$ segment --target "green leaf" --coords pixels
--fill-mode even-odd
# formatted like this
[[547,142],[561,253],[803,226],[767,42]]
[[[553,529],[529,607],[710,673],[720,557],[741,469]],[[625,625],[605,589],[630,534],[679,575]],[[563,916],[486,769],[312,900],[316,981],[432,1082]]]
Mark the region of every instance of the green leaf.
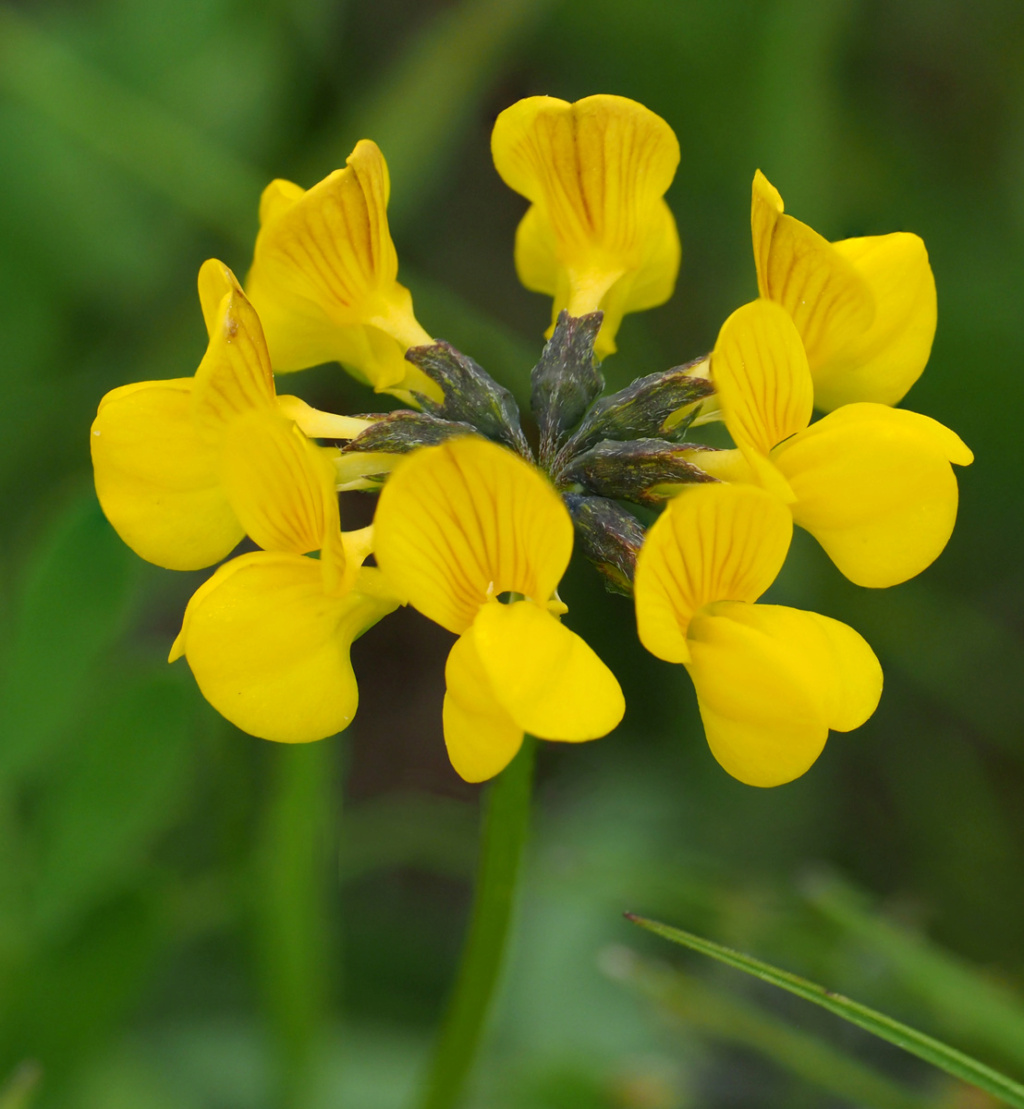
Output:
[[679,929],[627,912],[626,918],[656,935],[749,974],[811,1002],[962,1080],[974,1085],[1017,1109],[1024,1109],[1024,1086],[965,1054],[898,1021],[807,980],[746,955]]

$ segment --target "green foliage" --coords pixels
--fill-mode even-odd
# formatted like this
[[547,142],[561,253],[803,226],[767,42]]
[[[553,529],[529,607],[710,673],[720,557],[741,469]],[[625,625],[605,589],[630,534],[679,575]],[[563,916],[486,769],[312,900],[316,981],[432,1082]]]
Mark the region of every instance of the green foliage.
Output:
[[194,754],[195,695],[177,676],[158,672],[126,687],[112,706],[101,705],[73,734],[74,742],[41,800],[38,816],[39,845],[35,862],[39,879],[34,894],[34,920],[41,936],[57,933],[135,875],[143,865],[151,843],[182,816],[182,803]]
[[97,659],[125,629],[141,570],[137,561],[112,532],[92,498],[77,498],[58,519],[33,556],[14,615],[3,666],[0,727],[5,739],[0,755],[0,775],[9,776],[31,772],[56,754],[56,748],[80,709],[96,673]]
[[[118,542],[88,494],[88,427],[103,391],[131,380],[191,374],[205,342],[193,284],[200,261],[214,253],[245,274],[262,186],[278,175],[309,185],[342,162],[357,138],[376,137],[390,161],[400,271],[425,326],[483,364],[525,406],[549,304],[517,286],[510,248],[524,204],[495,177],[486,149],[493,116],[519,95],[615,92],[641,99],[673,124],[682,144],[682,170],[669,196],[683,235],[684,269],[670,305],[627,320],[603,372],[612,387],[707,351],[724,316],[755,291],[747,225],[750,176],[759,164],[783,192],[790,210],[832,238],[907,228],[926,238],[939,285],[940,321],[932,363],[908,402],[956,427],[979,457],[962,482],[961,522],[948,552],[921,580],[877,596],[847,589],[810,544],[797,547],[777,599],[836,613],[862,631],[881,654],[888,681],[879,716],[855,737],[834,736],[811,776],[777,791],[751,792],[724,778],[703,746],[686,680],[640,652],[628,602],[611,608],[588,572],[569,575],[563,593],[579,629],[623,679],[630,712],[620,733],[593,745],[541,752],[537,833],[527,860],[521,925],[471,1105],[493,1109],[669,1109],[745,1105],[820,1109],[855,1088],[862,1104],[953,1104],[961,1088],[801,1004],[636,961],[628,992],[601,972],[631,934],[619,913],[633,904],[794,968],[1017,1074],[1024,1064],[1022,660],[1024,486],[1018,480],[1024,334],[1018,325],[1024,182],[1020,145],[1024,16],[1014,0],[897,4],[648,0],[276,3],[257,9],[238,0],[100,0],[88,5],[45,3],[0,8],[0,329],[4,424],[0,457],[0,1109],[276,1109],[281,1104],[389,1109],[413,1104],[467,922],[478,823],[473,796],[448,774],[438,722],[445,644],[401,613],[356,644],[363,703],[346,745],[345,804],[334,745],[274,750],[219,725],[196,692],[184,665],[163,662],[197,576],[153,571]],[[352,413],[374,407],[368,394],[328,367],[288,380],[310,402]],[[367,505],[353,496],[342,507],[353,523],[366,521]]]

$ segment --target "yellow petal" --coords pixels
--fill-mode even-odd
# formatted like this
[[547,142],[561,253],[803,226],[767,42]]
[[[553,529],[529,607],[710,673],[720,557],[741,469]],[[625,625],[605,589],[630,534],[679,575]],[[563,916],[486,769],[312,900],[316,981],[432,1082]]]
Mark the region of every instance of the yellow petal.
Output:
[[600,360],[615,352],[617,348],[614,340],[625,314],[645,310],[662,304],[671,297],[680,263],[681,249],[674,218],[663,200],[652,215],[652,231],[648,239],[643,262],[637,270],[628,272],[613,284],[599,303],[605,316],[595,344],[595,356]]
[[791,315],[805,346],[812,373],[853,341],[859,341],[874,322],[876,308],[873,294],[864,278],[847,258],[831,244],[805,224],[785,214],[779,194],[758,169],[753,182],[751,223],[760,295],[778,303]]
[[[750,484],[758,484],[755,472],[739,449],[696,449],[691,451],[686,451],[682,456],[684,460],[698,467],[713,478],[723,482]],[[676,492],[685,491],[686,486],[677,487]]]
[[259,208],[259,220],[261,227],[284,213],[305,195],[306,190],[297,184],[287,180],[278,178],[272,181],[264,190],[261,196]]
[[882,690],[882,671],[870,647],[852,628],[826,617],[781,606],[721,602],[704,608],[694,616],[689,629],[691,660],[687,667],[693,679],[708,741],[714,756],[731,775],[748,784],[767,787],[781,784],[802,775],[820,755],[830,729],[846,731],[861,725],[875,710]]
[[631,280],[622,309],[623,313],[637,312],[660,306],[672,296],[681,260],[681,245],[675,219],[668,205],[663,199],[653,206],[642,262]]
[[226,430],[221,479],[234,511],[246,532],[264,550],[303,554],[321,549],[340,529],[337,499],[334,486],[334,469],[327,451],[314,445],[294,424],[273,410],[251,412],[235,419]]
[[475,645],[495,698],[520,728],[540,738],[576,742],[603,737],[619,724],[626,708],[619,682],[583,639],[570,630],[545,608],[527,601],[505,605],[494,601],[482,607],[473,625]]
[[836,251],[854,267],[872,290],[877,308],[873,324],[814,370],[816,406],[828,411],[850,402],[865,401],[896,405],[921,374],[929,358],[936,325],[936,288],[924,243],[918,236],[908,233],[894,233],[889,235],[848,239],[833,244]]
[[362,419],[335,414],[313,408],[299,397],[289,395],[277,396],[278,411],[288,419],[294,421],[303,433],[311,438],[350,440],[355,438],[375,422],[372,420]]
[[222,560],[243,537],[243,530],[219,483],[219,452],[199,436],[191,418],[192,378],[135,383],[114,390],[103,397],[90,437],[96,491],[105,515],[127,545],[146,560],[170,569],[194,570]]
[[[738,447],[759,478],[764,478],[766,469],[762,463],[774,446],[807,426],[811,417],[813,405],[813,384],[800,335],[786,311],[769,300],[759,299],[734,311],[722,325],[711,359],[711,375],[727,428]],[[771,489],[774,477],[769,474],[763,483]]]
[[256,552],[242,556],[221,567],[190,600],[181,634],[171,657],[184,653],[204,697],[233,724],[252,735],[281,742],[309,742],[343,731],[356,712],[358,690],[348,654],[352,641],[394,608],[394,603],[356,589],[340,597],[326,596],[318,562],[292,554]]
[[639,638],[645,647],[658,657],[671,662],[689,662],[687,629],[695,611],[718,600],[754,601],[772,584],[786,558],[792,533],[792,517],[788,509],[773,496],[755,486],[710,484],[690,487],[674,498],[648,532],[637,562],[634,589]]
[[[375,530],[372,524],[363,528],[342,533],[342,544],[347,562],[360,566],[373,551],[375,538]],[[382,581],[384,575],[379,575]]]
[[289,182],[274,181],[261,200],[261,226],[249,281],[283,286],[292,296],[303,296],[336,323],[354,324],[366,322],[365,306],[383,290],[388,290],[397,277],[397,256],[385,216],[391,186],[386,163],[377,145],[363,139],[346,160],[346,167],[335,171],[307,191]]
[[523,741],[524,729],[516,723],[495,698],[490,682],[476,649],[474,633],[472,627],[457,640],[449,655],[446,666],[446,692],[443,709],[444,736],[450,760],[457,773],[466,781],[477,782],[489,779],[504,769],[517,753]]
[[906,580],[925,569],[942,551],[954,527],[958,502],[957,481],[949,462],[967,465],[974,456],[954,432],[926,416],[878,404],[859,403],[841,407],[777,449],[772,459],[788,480],[797,500],[791,507],[797,524],[812,532],[845,576],[859,585],[883,588]]
[[[655,209],[652,220],[654,226],[648,238],[643,262],[637,270],[626,273],[610,285],[598,302],[605,317],[594,347],[599,360],[616,351],[615,337],[624,315],[658,306],[671,297],[680,263],[681,248],[674,218],[666,203],[662,200]],[[568,272],[560,265],[556,256],[554,234],[542,209],[533,204],[517,228],[515,253],[517,273],[522,284],[529,289],[552,295],[552,323],[545,335],[550,338],[559,313],[568,308],[572,291]]]
[[230,270],[216,259],[210,259],[201,267],[199,281],[200,297],[210,337],[206,353],[196,372],[192,400],[192,414],[197,427],[211,442],[216,441],[226,424],[238,414],[259,408],[268,409],[274,404],[275,390],[270,363],[259,319]]
[[536,205],[531,205],[517,227],[515,240],[514,255],[517,275],[523,286],[532,291],[555,297],[551,319],[556,320],[558,312],[567,307],[569,296],[567,272],[560,265],[556,250],[555,234],[545,211]]
[[526,286],[555,296],[555,315],[563,307],[576,316],[600,308],[608,313],[599,342],[599,356],[614,349],[614,334],[623,313],[663,303],[672,293],[679,262],[679,245],[674,220],[662,198],[674,175],[679,158],[679,145],[669,125],[642,105],[619,96],[591,96],[572,104],[552,97],[530,97],[501,112],[492,133],[492,152],[497,170],[508,185],[533,203],[516,235],[516,266]]
[[396,468],[380,496],[375,517],[377,562],[398,594],[431,619],[459,635],[471,625],[481,604],[505,592],[517,592],[543,605],[551,597],[569,562],[573,540],[572,522],[558,494],[536,469],[503,447],[477,437],[465,437],[414,452]]
[[339,360],[379,388],[391,388],[405,377],[404,352],[411,346],[432,342],[415,319],[408,290],[397,283],[397,257],[388,226],[386,211],[390,187],[386,163],[377,145],[365,139],[357,144],[342,170],[337,170],[308,191],[279,180],[268,187],[261,204],[261,226],[247,283],[249,293],[263,320],[274,366],[279,371],[296,370],[324,362]]

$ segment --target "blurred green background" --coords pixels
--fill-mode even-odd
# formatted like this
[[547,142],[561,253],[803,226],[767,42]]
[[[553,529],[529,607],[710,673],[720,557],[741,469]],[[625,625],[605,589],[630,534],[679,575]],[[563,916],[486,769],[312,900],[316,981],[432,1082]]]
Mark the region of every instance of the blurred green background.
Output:
[[[135,559],[103,520],[91,490],[86,431],[103,392],[126,381],[191,375],[206,344],[194,286],[199,263],[214,254],[243,274],[251,256],[259,191],[275,175],[310,185],[341,163],[359,137],[376,138],[392,167],[392,230],[422,324],[468,351],[524,398],[549,304],[516,285],[510,246],[524,203],[492,171],[487,140],[495,114],[521,95],[614,92],[641,100],[676,128],[683,159],[669,197],[685,244],[682,274],[670,304],[626,321],[605,372],[612,387],[707,351],[727,313],[756,293],[748,227],[750,177],[761,166],[797,215],[831,238],[908,229],[925,237],[939,288],[939,326],[931,365],[906,402],[956,428],[978,455],[961,477],[961,521],[946,554],[918,581],[878,594],[847,585],[811,541],[797,543],[775,597],[848,620],[873,642],[887,673],[877,716],[856,734],[836,737],[801,781],[762,793],[728,779],[706,751],[686,674],[641,653],[627,601],[607,595],[587,566],[574,567],[563,589],[574,624],[619,673],[630,709],[616,734],[583,748],[542,747],[536,821],[516,942],[471,1101],[479,1109],[684,1109],[688,1107],[983,1106],[993,1104],[828,1016],[659,945],[620,918],[629,909],[693,929],[819,979],[1024,1077],[1024,595],[1021,415],[1024,398],[1024,7],[1016,0],[460,0],[271,0],[83,0],[0,6],[0,529],[0,1107],[95,1109],[385,1109],[411,1105],[466,925],[476,847],[478,794],[447,766],[439,724],[447,637],[411,612],[389,618],[355,646],[363,705],[348,735],[304,748],[275,747],[233,731],[202,702],[183,663],[164,663],[187,597],[204,576],[160,571]],[[366,411],[374,400],[333,366],[288,381],[308,400],[339,411]],[[371,503],[349,494],[343,509],[355,524]]]

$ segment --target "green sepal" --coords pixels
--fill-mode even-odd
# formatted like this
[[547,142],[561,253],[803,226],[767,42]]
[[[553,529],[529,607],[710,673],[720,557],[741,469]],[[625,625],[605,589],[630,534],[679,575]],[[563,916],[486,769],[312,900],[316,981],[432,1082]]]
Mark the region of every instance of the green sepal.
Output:
[[419,447],[436,445],[454,437],[477,433],[475,428],[468,423],[445,420],[426,413],[400,409],[385,415],[355,438],[341,448],[343,452],[376,452],[398,454],[407,453]]
[[512,394],[497,382],[477,363],[443,340],[430,345],[410,348],[405,357],[438,384],[444,395],[444,401],[439,404],[422,394],[416,394],[416,398],[426,412],[450,422],[469,424],[485,437],[507,445],[523,457],[533,461],[533,455],[521,429],[519,409]]
[[626,442],[603,440],[590,449],[574,458],[559,474],[560,482],[570,485],[576,484],[599,496],[626,500],[649,506],[658,505],[672,495],[671,486],[716,480],[683,456],[703,448],[690,444],[673,444],[660,439],[644,438]]
[[714,388],[706,377],[694,376],[692,370],[707,360],[703,357],[687,364],[640,378],[618,392],[595,403],[567,446],[575,453],[584,450],[603,439],[624,440],[654,437],[675,441],[680,439],[691,421],[671,419],[680,409],[693,405],[713,394]]
[[572,518],[580,548],[585,556],[605,578],[605,587],[610,592],[632,597],[636,560],[644,540],[645,530],[638,519],[625,508],[613,501],[600,497],[569,493],[563,497]]
[[539,455],[542,465],[546,464],[558,450],[569,431],[576,426],[604,387],[604,380],[597,367],[594,356],[594,344],[603,319],[603,313],[595,312],[579,317],[572,317],[564,309],[559,315],[551,339],[546,343],[540,359],[531,373],[532,388],[531,407],[539,427]]

